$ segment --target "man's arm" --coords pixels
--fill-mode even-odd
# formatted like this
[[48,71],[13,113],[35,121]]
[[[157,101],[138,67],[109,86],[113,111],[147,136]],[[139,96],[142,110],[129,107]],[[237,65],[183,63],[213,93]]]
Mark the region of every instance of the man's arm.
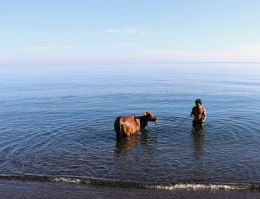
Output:
[[193,117],[194,113],[193,115],[194,109],[194,108],[193,106],[191,113],[190,112],[190,117]]
[[204,107],[203,113],[204,111],[204,115],[203,122],[206,120],[207,116],[206,109]]

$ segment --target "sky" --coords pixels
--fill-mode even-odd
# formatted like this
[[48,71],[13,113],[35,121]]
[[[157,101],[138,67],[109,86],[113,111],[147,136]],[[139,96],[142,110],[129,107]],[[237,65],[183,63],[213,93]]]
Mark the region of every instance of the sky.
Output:
[[125,0],[4,0],[0,0],[0,65],[43,65],[90,64],[123,63],[160,63],[183,62],[260,62],[260,0],[254,0]]

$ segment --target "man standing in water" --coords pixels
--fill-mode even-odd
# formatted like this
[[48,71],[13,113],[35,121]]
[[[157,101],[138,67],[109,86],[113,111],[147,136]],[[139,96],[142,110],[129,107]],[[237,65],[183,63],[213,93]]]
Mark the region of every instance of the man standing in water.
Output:
[[206,110],[202,105],[202,101],[200,99],[196,99],[195,104],[197,105],[193,107],[191,112],[190,116],[193,117],[193,126],[198,128],[202,128],[204,122],[205,122],[207,114],[206,115]]

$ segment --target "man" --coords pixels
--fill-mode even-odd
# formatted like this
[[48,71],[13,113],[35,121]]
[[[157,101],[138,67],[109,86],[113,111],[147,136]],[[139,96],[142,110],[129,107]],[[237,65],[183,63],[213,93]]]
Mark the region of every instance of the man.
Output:
[[191,112],[190,116],[193,117],[193,126],[196,127],[200,128],[202,127],[204,122],[205,122],[207,116],[206,111],[206,110],[202,105],[202,101],[200,99],[196,99],[195,104],[197,105],[193,107]]

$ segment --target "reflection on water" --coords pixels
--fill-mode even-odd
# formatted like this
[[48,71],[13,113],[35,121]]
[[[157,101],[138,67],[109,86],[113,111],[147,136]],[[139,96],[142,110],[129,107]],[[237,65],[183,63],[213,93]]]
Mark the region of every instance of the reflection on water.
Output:
[[148,136],[148,132],[145,128],[140,135],[135,135],[128,137],[118,137],[116,141],[116,145],[115,154],[120,156],[121,155],[127,155],[139,145],[141,144],[144,145],[147,143]]
[[203,125],[200,127],[202,128],[194,127],[194,125],[191,131],[191,132],[193,139],[194,155],[196,159],[200,159],[198,158],[202,157],[204,150],[204,141],[206,133],[206,127],[207,126]]

